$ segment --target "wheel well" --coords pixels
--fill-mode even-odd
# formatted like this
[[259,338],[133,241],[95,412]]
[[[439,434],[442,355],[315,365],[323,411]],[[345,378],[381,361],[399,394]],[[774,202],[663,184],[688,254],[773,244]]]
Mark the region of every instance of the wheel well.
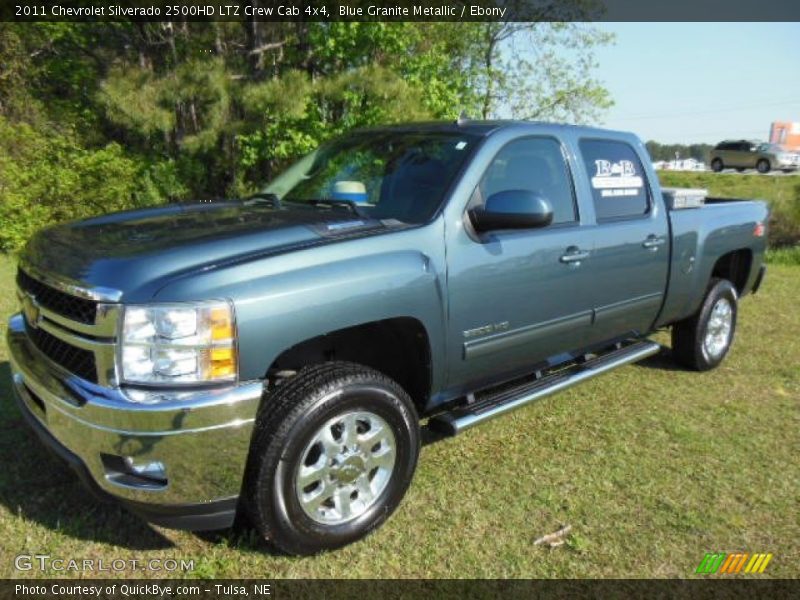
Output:
[[266,373],[271,385],[282,377],[290,376],[305,366],[331,361],[350,361],[376,369],[396,381],[410,396],[420,410],[425,406],[431,390],[431,355],[428,335],[422,323],[411,317],[399,317],[360,325],[330,332],[302,342],[286,350],[277,357]]
[[747,249],[741,249],[724,255],[718,259],[714,266],[712,273],[712,277],[720,278],[729,280],[736,288],[739,295],[743,294],[746,285],[749,278],[752,262],[752,252]]

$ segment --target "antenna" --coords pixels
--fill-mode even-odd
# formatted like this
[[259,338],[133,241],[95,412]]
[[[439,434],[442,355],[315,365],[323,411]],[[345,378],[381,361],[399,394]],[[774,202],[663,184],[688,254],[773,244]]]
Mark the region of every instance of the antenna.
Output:
[[470,120],[469,116],[467,114],[466,110],[462,110],[459,116],[456,121],[456,124],[460,126],[465,124],[466,123]]

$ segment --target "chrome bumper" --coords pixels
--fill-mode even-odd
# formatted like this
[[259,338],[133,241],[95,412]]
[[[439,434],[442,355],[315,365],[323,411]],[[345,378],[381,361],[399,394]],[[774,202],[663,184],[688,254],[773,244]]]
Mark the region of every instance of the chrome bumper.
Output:
[[[226,388],[176,392],[128,390],[98,386],[63,371],[35,348],[25,333],[26,324],[20,314],[10,318],[7,337],[15,393],[25,415],[42,437],[42,431],[64,450],[61,454],[76,457],[99,489],[128,505],[146,517],[166,513],[179,515],[182,507],[191,507],[186,514],[204,512],[196,507],[231,506],[240,492],[255,416],[263,391],[262,381],[248,382]],[[169,525],[169,519],[149,519]]]

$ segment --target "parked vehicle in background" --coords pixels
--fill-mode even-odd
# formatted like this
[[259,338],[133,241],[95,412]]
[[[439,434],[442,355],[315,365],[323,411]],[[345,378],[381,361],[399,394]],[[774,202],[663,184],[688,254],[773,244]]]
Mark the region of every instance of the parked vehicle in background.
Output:
[[789,152],[778,144],[761,143],[745,140],[720,142],[710,153],[710,164],[713,171],[719,172],[726,168],[734,168],[738,170],[755,169],[762,173],[767,173],[772,170],[792,171],[800,168],[800,154]]
[[397,508],[413,477],[420,451],[420,418],[429,418],[428,426],[452,435],[535,400],[661,351],[647,336],[661,328],[672,327],[672,355],[683,366],[702,371],[718,367],[733,343],[740,297],[757,290],[763,277],[768,209],[764,202],[707,198],[703,190],[662,190],[644,146],[634,134],[581,127],[517,122],[458,122],[372,128],[333,140],[286,170],[259,194],[249,199],[147,208],[58,225],[37,233],[20,257],[17,289],[22,311],[11,318],[7,333],[15,397],[30,426],[102,497],[113,497],[150,522],[183,529],[223,529],[241,513],[275,546],[292,554],[311,554],[351,543],[378,527]]

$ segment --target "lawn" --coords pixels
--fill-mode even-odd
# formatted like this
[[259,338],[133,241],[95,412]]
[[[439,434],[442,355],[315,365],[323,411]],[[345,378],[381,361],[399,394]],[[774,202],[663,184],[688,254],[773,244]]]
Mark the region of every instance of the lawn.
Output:
[[[366,540],[337,552],[311,558],[275,557],[248,531],[200,535],[151,527],[113,505],[100,505],[29,434],[11,401],[6,349],[0,344],[0,552],[0,577],[34,576],[38,573],[14,571],[13,558],[19,554],[45,554],[65,558],[170,558],[194,560],[198,577],[487,577],[691,577],[706,552],[770,552],[775,555],[763,576],[800,577],[800,438],[800,310],[800,267],[772,265],[762,291],[742,301],[736,345],[719,370],[701,375],[674,368],[667,351],[640,364],[626,367],[455,437],[424,447],[420,467],[405,502],[386,525]],[[12,262],[0,257],[0,311],[4,320],[14,310]],[[551,550],[533,544],[534,539],[570,523],[573,533],[566,545]]]

